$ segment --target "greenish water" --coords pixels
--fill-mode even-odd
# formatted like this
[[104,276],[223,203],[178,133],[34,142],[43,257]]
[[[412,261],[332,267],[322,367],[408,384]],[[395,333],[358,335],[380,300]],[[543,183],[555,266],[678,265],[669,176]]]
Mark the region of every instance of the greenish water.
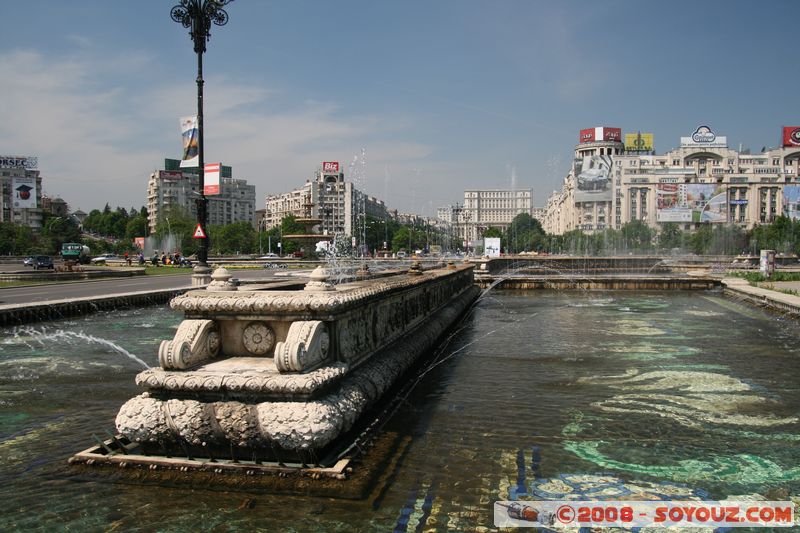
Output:
[[428,373],[385,429],[406,439],[365,501],[167,488],[75,479],[65,462],[70,455],[94,444],[92,433],[105,438],[120,405],[138,392],[133,379],[142,367],[133,357],[155,366],[158,342],[172,337],[181,317],[165,308],[141,309],[0,331],[0,482],[4,495],[0,519],[1,531],[490,531],[493,500],[520,498],[719,498],[744,495],[777,499],[800,494],[800,373],[797,325],[709,293],[495,292],[484,299],[451,342],[448,352],[461,351]]

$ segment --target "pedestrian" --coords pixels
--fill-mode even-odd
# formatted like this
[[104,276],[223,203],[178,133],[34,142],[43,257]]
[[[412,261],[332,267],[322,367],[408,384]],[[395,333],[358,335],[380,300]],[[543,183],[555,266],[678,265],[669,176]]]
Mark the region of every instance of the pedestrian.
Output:
[[151,259],[152,266],[159,266],[159,261],[157,252],[154,252],[153,256]]
[[162,265],[166,266],[167,264],[167,258],[166,253],[162,253],[162,255],[161,259]]
[[145,259],[143,253],[140,251],[138,255],[138,262],[140,266],[144,265],[145,263]]
[[128,251],[125,251],[124,256],[125,261],[127,265],[127,266],[131,266],[131,259]]

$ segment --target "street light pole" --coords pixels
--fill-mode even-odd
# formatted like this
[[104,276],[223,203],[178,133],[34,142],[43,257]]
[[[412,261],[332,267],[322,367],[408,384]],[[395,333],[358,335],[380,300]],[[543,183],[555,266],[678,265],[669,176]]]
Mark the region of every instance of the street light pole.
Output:
[[210,38],[210,31],[211,25],[224,26],[228,21],[228,13],[222,8],[233,0],[180,0],[179,4],[172,8],[170,14],[173,21],[177,22],[190,29],[189,33],[194,45],[194,50],[197,55],[197,99],[199,183],[199,191],[200,197],[197,201],[197,209],[198,223],[202,229],[205,236],[200,238],[199,249],[197,254],[198,262],[197,274],[203,274],[207,275],[209,271],[207,263],[209,245],[208,232],[206,227],[207,219],[207,200],[204,190],[204,135],[203,112],[203,54],[206,50],[206,43]]

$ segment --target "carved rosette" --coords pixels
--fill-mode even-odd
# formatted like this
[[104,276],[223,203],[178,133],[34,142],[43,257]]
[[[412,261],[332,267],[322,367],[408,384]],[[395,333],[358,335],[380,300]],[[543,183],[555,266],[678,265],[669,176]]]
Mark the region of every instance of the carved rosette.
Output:
[[264,355],[268,353],[273,349],[275,341],[275,335],[273,330],[266,323],[260,322],[250,322],[244,329],[242,335],[242,341],[247,351],[254,355]]
[[280,372],[300,372],[313,369],[327,359],[329,348],[329,337],[325,324],[320,321],[299,321],[293,323],[290,327],[285,341],[277,343],[274,356],[276,366]]
[[218,354],[220,346],[220,337],[219,332],[213,320],[189,319],[181,323],[172,341],[162,341],[159,350],[159,363],[162,369],[185,369],[212,358]]

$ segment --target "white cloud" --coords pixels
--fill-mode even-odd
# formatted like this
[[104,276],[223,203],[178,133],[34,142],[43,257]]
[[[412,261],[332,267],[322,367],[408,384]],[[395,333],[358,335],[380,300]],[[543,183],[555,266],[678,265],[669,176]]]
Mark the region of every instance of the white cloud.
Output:
[[[181,148],[177,117],[196,112],[196,87],[192,80],[181,82],[157,79],[153,59],[143,54],[131,54],[105,59],[85,57],[50,57],[34,51],[13,51],[0,54],[0,90],[4,98],[4,119],[0,125],[0,145],[4,154],[38,155],[44,190],[49,194],[62,196],[73,208],[94,209],[106,204],[125,207],[145,205],[147,176],[162,165],[164,157],[178,157]],[[344,162],[366,145],[371,163],[382,169],[385,163],[425,158],[432,152],[429,147],[402,138],[392,143],[387,137],[403,136],[396,126],[402,121],[384,117],[350,115],[334,104],[316,101],[291,102],[291,95],[213,75],[205,83],[206,161],[220,160],[234,167],[234,174],[256,185],[259,209],[263,196],[299,186],[323,160],[339,159]]]

